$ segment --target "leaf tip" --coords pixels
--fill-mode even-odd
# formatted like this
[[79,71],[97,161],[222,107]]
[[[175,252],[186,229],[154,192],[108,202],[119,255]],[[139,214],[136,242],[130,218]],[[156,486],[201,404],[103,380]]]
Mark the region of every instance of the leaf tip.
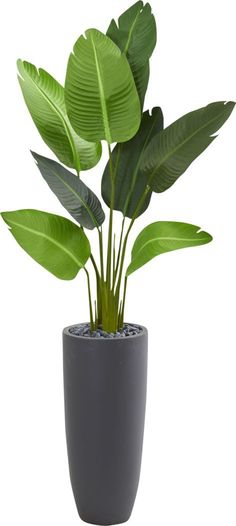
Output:
[[39,157],[37,153],[31,150],[30,151],[31,155],[32,155],[36,162],[38,162],[38,159]]
[[114,18],[111,21],[106,33],[107,36],[109,36],[110,31],[115,30],[113,29],[118,30],[118,27],[116,22]]
[[23,72],[24,74],[24,61],[23,63],[22,59],[18,58],[16,62],[18,73],[17,77],[18,77],[19,82],[21,82],[24,80],[23,76],[24,78]]
[[226,101],[225,100],[224,105],[232,105],[234,107],[236,103],[235,101]]
[[96,34],[101,34],[101,32],[97,29],[92,27],[92,28],[87,29],[84,34],[83,38],[86,38],[88,40],[93,40],[93,38],[92,38],[95,34],[98,35]]
[[210,234],[206,232],[204,233],[207,235],[207,239],[208,243],[213,241],[213,236]]
[[144,8],[144,2],[141,0],[137,1],[137,3],[135,4],[138,8],[139,5],[140,10]]
[[205,236],[206,240],[206,243],[208,243],[212,241],[213,240],[213,236],[207,232],[201,229],[201,227],[197,227],[196,234]]
[[11,226],[8,222],[8,218],[7,220],[9,213],[10,212],[0,212],[0,215],[5,223],[8,225],[9,229],[10,230],[11,230]]

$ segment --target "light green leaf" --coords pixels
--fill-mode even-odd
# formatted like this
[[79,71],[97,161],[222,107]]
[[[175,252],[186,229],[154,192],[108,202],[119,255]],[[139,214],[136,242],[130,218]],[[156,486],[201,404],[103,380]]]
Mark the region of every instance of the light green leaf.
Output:
[[19,74],[18,78],[26,105],[39,132],[45,142],[62,162],[68,166],[77,170],[77,171],[90,169],[97,164],[101,156],[101,144],[88,142],[81,138],[76,134],[69,121],[66,111],[64,97],[64,88],[48,73],[42,69],[37,70],[35,66],[25,61],[17,60]]
[[83,268],[90,255],[90,245],[88,240],[82,229],[67,219],[60,216],[36,210],[17,210],[19,211],[3,212],[2,217],[9,227],[12,234],[21,247],[36,261],[46,269],[57,277],[64,280],[70,280],[74,278],[82,267]]
[[[112,152],[112,159],[115,170],[115,194],[114,209],[121,211],[123,215],[132,218],[139,202],[145,191],[147,182],[146,178],[140,170],[141,161],[147,147],[153,136],[163,129],[163,117],[161,109],[158,107],[152,109],[151,115],[148,110],[143,113],[140,127],[135,137],[125,143],[116,145]],[[109,207],[111,203],[111,182],[109,161],[105,168],[102,181],[102,197]],[[139,210],[136,216],[137,217],[145,211],[149,204],[151,196],[149,192],[142,206]]]
[[82,180],[72,173],[67,170],[60,164],[52,160],[48,159],[33,152],[31,152],[43,177],[51,189],[55,194],[61,203],[78,223],[84,227],[90,229],[98,227],[103,223],[105,216],[99,200],[92,190],[85,185]]
[[212,240],[212,236],[206,232],[200,230],[200,227],[185,223],[160,221],[149,225],[141,231],[133,246],[132,253],[131,262],[127,269],[126,273],[127,277],[129,275],[155,257],[164,253],[183,248],[198,246],[208,243]]
[[230,115],[234,107],[235,102],[215,102],[197,110],[186,114],[154,137],[148,147],[142,160],[141,169],[147,179],[147,182],[151,187],[154,192],[162,192],[169,188],[185,171],[188,167],[207,147],[216,138],[215,134],[219,128],[223,125]]
[[133,137],[139,128],[141,116],[139,99],[130,67],[126,58],[112,40],[96,29],[89,29],[76,42],[72,53],[69,58],[65,85],[65,98],[68,116],[73,127],[80,136],[89,141],[98,141],[104,139],[109,143],[126,141]]
[[126,55],[130,65],[140,99],[141,106],[142,108],[144,100],[149,78],[149,60],[152,54],[156,44],[156,26],[155,19],[151,11],[151,7],[148,3],[144,5],[143,1],[138,1],[122,14],[119,18],[117,25],[113,18],[108,29],[107,34]]

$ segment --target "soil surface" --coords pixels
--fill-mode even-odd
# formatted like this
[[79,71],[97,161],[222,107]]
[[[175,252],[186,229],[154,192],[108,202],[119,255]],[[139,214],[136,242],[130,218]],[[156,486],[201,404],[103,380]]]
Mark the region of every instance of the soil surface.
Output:
[[91,331],[89,323],[82,324],[76,325],[69,329],[69,332],[74,335],[82,337],[97,338],[110,338],[108,339],[117,338],[123,338],[136,335],[142,332],[144,330],[139,325],[131,324],[124,324],[123,328],[118,331],[114,333],[110,333],[105,331],[100,327],[95,331]]

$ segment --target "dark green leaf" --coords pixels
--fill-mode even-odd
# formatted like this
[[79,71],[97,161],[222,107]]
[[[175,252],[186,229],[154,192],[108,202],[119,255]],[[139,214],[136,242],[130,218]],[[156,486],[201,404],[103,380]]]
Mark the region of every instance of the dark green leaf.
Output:
[[43,139],[59,159],[62,162],[68,166],[76,169],[77,171],[90,169],[97,164],[101,156],[101,144],[88,142],[78,136],[70,124],[66,111],[64,97],[64,88],[50,75],[45,70],[41,69],[37,70],[35,66],[25,61],[18,60],[17,64],[19,72],[18,78],[22,91],[25,102],[36,126]]
[[152,54],[156,44],[156,26],[155,19],[151,11],[151,7],[148,3],[144,5],[142,1],[138,1],[120,16],[117,25],[113,18],[108,29],[107,34],[127,56],[134,77],[142,108],[144,100],[149,78],[149,60]]
[[96,195],[82,182],[80,178],[71,173],[58,163],[32,152],[32,154],[43,177],[48,184],[50,188],[55,194],[61,203],[78,223],[84,227],[90,229],[100,226],[103,222],[105,218],[100,202]]
[[68,114],[71,123],[76,132],[86,140],[95,141],[104,139],[109,143],[126,141],[133,137],[139,128],[141,116],[139,99],[132,74],[126,57],[109,37],[95,29],[89,29],[77,41],[68,63],[65,87],[65,97]]
[[209,243],[212,239],[211,235],[201,230],[200,227],[185,223],[160,221],[151,224],[142,230],[135,242],[133,246],[132,253],[131,262],[126,272],[127,277],[129,275],[152,259],[158,255],[178,249],[197,246]]
[[[151,140],[159,131],[163,129],[163,117],[161,108],[153,108],[151,115],[148,110],[143,114],[141,124],[138,132],[134,138],[123,144],[116,145],[112,152],[112,158],[113,164],[116,170],[115,183],[115,199],[114,208],[122,212],[124,216],[132,217],[139,201],[145,190],[147,181],[145,176],[140,171],[140,164],[146,148]],[[109,166],[108,162],[103,175],[102,184],[102,196],[107,205],[110,206],[111,200],[111,182]],[[151,193],[150,193],[140,209],[137,216],[143,213],[146,209],[150,201]]]
[[11,233],[22,248],[36,261],[46,269],[60,279],[69,280],[74,279],[80,269],[84,267],[90,255],[90,245],[88,240],[82,229],[67,219],[60,216],[36,210],[17,210],[19,211],[4,212],[1,214],[4,220],[10,228]]
[[146,177],[149,184],[154,192],[162,192],[169,188],[185,171],[188,167],[207,147],[217,137],[212,135],[221,127],[231,114],[235,104],[234,102],[215,102],[207,106],[187,114],[176,121],[154,137],[147,148],[142,160],[141,170]]

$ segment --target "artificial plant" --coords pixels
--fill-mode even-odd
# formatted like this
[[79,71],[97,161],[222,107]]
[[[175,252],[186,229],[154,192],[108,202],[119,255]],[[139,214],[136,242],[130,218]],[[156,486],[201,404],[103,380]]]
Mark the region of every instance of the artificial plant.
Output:
[[[185,171],[196,157],[200,155],[214,140],[216,131],[223,125],[233,110],[234,102],[215,102],[187,114],[164,129],[161,107],[143,111],[144,101],[149,78],[149,62],[156,43],[156,24],[150,5],[139,0],[119,17],[118,24],[112,19],[106,34],[94,29],[89,29],[77,40],[69,57],[64,87],[43,69],[38,69],[28,62],[18,60],[19,81],[25,102],[33,120],[42,138],[62,164],[31,152],[44,179],[75,222],[60,216],[36,210],[22,210],[1,213],[15,239],[28,254],[58,278],[69,280],[74,278],[82,268],[87,276],[91,331],[100,325],[105,331],[114,332],[123,326],[126,291],[128,276],[155,256],[172,250],[200,245],[210,242],[212,237],[197,226],[179,222],[157,221],[145,227],[134,242],[129,265],[125,269],[125,259],[129,234],[136,219],[147,209],[152,195],[167,190]],[[108,229],[104,233],[105,214],[99,199],[81,178],[82,173],[92,168],[99,162],[102,151],[101,141],[104,141],[108,156],[108,161],[102,177],[102,196],[109,209]],[[87,231],[96,229],[98,236],[98,259],[89,242]],[[119,237],[115,235],[113,221],[114,210],[122,213]],[[91,270],[96,274],[96,298],[94,302],[90,282]]]

